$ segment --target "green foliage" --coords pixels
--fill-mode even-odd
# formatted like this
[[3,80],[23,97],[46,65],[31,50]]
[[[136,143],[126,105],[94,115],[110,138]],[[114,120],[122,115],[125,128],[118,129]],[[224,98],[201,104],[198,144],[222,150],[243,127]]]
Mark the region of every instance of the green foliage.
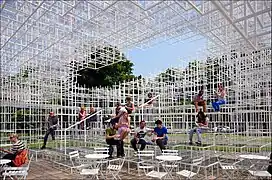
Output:
[[[129,81],[133,79],[134,78],[141,78],[141,76],[137,77],[133,75],[133,66],[134,64],[125,57],[123,53],[120,53],[120,51],[114,47],[106,47],[102,48],[97,48],[95,49],[95,53],[90,54],[86,59],[89,62],[88,67],[78,71],[79,76],[77,76],[77,81],[80,85],[84,85],[89,88],[94,87],[99,87],[112,86],[116,83],[123,81]],[[110,57],[111,61],[116,62],[108,66],[103,67],[99,69],[92,69],[95,67],[99,67],[99,65],[97,64],[92,63],[96,61],[102,62],[106,62]],[[77,63],[73,62],[76,66],[77,66]]]

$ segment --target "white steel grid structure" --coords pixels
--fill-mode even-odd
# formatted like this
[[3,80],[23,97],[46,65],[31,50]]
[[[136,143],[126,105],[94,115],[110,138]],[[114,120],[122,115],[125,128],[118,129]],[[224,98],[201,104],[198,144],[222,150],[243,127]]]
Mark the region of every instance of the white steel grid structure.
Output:
[[[116,102],[123,102],[127,95],[132,96],[134,104],[140,105],[144,103],[148,92],[152,92],[153,96],[158,96],[152,107],[138,108],[132,116],[134,127],[143,116],[149,126],[153,126],[156,119],[161,118],[172,133],[183,133],[179,138],[172,138],[171,142],[180,147],[186,148],[187,134],[195,115],[194,106],[189,103],[202,85],[204,85],[207,99],[212,99],[218,83],[222,83],[227,89],[227,104],[222,106],[222,112],[214,113],[208,104],[208,115],[210,119],[210,128],[221,126],[230,127],[229,133],[225,135],[217,134],[208,134],[204,138],[204,142],[218,150],[229,151],[229,147],[235,147],[234,152],[262,152],[267,153],[271,134],[271,85],[271,1],[128,1],[14,1],[2,0],[0,12],[1,34],[1,54],[0,75],[1,79],[0,94],[1,143],[6,142],[5,134],[12,131],[19,132],[24,140],[31,144],[40,141],[44,134],[44,121],[49,111],[55,111],[60,118],[61,125],[57,137],[61,141],[55,142],[55,149],[63,149],[63,135],[68,137],[70,146],[90,146],[82,141],[86,135],[86,131],[77,133],[78,129],[72,129],[64,135],[64,129],[76,123],[77,119],[78,107],[84,104],[88,108],[93,105],[97,110],[102,109],[104,115],[112,114]],[[178,68],[171,68],[165,73],[154,78],[137,79],[130,82],[121,82],[110,88],[96,88],[88,89],[80,86],[75,82],[77,71],[87,67],[97,69],[123,60],[122,53],[134,48],[146,49],[158,43],[165,41],[173,44],[190,39],[195,40],[204,37],[208,42],[205,53],[208,57],[191,58],[188,67]],[[96,129],[88,131],[88,141],[104,141],[103,136]],[[109,47],[121,50],[119,58],[108,55]],[[99,48],[105,48],[105,52],[96,53]],[[87,58],[90,54],[95,54],[94,59]],[[103,128],[100,123],[96,128]]]

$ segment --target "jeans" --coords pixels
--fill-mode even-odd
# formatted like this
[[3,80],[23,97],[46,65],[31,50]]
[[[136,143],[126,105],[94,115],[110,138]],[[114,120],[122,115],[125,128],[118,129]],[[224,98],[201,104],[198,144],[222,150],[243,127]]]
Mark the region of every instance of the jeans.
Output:
[[136,148],[136,144],[140,144],[141,145],[140,149],[141,151],[145,149],[146,145],[146,141],[143,139],[139,139],[138,143],[134,137],[131,141],[131,144],[134,150],[137,151],[138,151],[137,146]]
[[217,101],[212,103],[212,105],[215,111],[220,111],[220,105],[226,104],[225,100],[219,100]]
[[[4,155],[2,159],[4,159],[15,160],[16,156],[16,154],[9,154],[11,153]],[[16,167],[15,166],[12,161],[7,164],[7,165],[12,167]]]
[[165,145],[167,145],[167,139],[158,139],[157,138],[156,143],[159,147],[161,151],[166,149]]
[[124,144],[119,140],[111,139],[107,139],[106,141],[109,146],[109,156],[111,157],[113,153],[114,150],[113,145],[116,145],[117,151],[117,156],[121,156],[123,153],[122,154],[123,149],[122,145]]
[[43,145],[45,148],[48,138],[48,136],[51,135],[53,141],[54,139],[55,141],[55,130],[57,129],[49,128],[46,133],[44,139],[44,145]]
[[193,134],[196,133],[197,135],[198,142],[201,142],[202,141],[201,134],[201,133],[205,131],[205,128],[197,127],[194,128],[189,131],[189,141],[192,142]]

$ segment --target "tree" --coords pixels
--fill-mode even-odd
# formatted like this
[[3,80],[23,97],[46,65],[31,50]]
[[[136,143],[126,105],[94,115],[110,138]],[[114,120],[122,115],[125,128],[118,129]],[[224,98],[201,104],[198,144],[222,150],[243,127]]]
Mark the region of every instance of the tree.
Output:
[[[81,69],[76,73],[78,74],[77,79],[74,79],[78,84],[83,85],[88,88],[100,86],[103,87],[107,86],[111,86],[118,82],[131,80],[134,78],[141,78],[141,76],[137,77],[133,75],[133,68],[134,64],[126,58],[124,54],[119,51],[116,47],[96,47],[95,49],[91,48],[92,52],[88,54],[85,62],[88,62],[88,67]],[[98,64],[94,65],[94,62],[108,62],[106,61],[116,62],[112,64],[98,69],[93,69],[95,66],[98,67],[100,66]],[[73,62],[76,69],[80,63],[77,62]]]

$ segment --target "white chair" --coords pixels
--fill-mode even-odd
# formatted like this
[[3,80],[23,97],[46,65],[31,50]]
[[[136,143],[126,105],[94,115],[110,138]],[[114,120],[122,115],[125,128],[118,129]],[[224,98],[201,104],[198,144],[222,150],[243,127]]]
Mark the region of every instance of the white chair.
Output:
[[146,176],[154,178],[162,179],[163,177],[167,175],[167,172],[165,172],[153,171],[155,170],[151,171],[150,172],[146,174]]
[[138,151],[138,152],[137,156],[138,154],[139,161],[137,163],[137,168],[139,177],[140,175],[140,170],[143,170],[145,174],[146,175],[149,171],[150,170],[154,170],[155,166],[154,165],[154,158],[155,154],[154,151],[147,150],[145,151]]
[[[176,173],[176,174],[184,177],[188,179],[190,179],[199,173],[200,169],[200,165],[204,160],[204,158],[203,157],[196,159],[192,160],[192,163],[191,164],[185,163],[180,163],[185,165],[185,169],[181,171],[177,172]],[[189,165],[190,166],[190,170],[186,170],[186,165]],[[198,168],[197,169],[197,171],[193,171],[194,167]]]
[[272,177],[272,175],[267,171],[253,171],[249,170],[248,172],[253,176],[257,177],[264,178]]
[[239,164],[238,163],[243,161],[244,160],[239,160],[233,163],[222,163],[217,152],[215,152],[217,159],[218,162],[220,166],[224,173],[225,174],[227,175],[229,179],[231,179],[235,178],[235,172],[237,172],[240,168],[235,164]]
[[114,179],[121,179],[119,175],[120,172],[124,164],[125,158],[120,158],[116,159],[108,161],[109,164],[106,169],[106,175],[107,177],[109,173],[113,178]]
[[[69,153],[69,157],[73,167],[74,170],[75,168],[80,175],[94,178],[98,179],[99,169],[97,168],[87,168],[85,167],[91,166],[87,159],[80,158],[79,153],[78,151],[74,151]],[[71,173],[73,172],[71,168]],[[83,163],[85,164],[82,164]]]
[[170,156],[168,155],[173,156],[178,156],[179,154],[178,150],[162,150],[162,155],[165,155]]
[[22,179],[26,180],[27,174],[28,176],[28,172],[30,165],[30,164],[33,158],[33,154],[30,158],[30,159],[27,164],[26,164],[21,167],[5,167],[3,168],[4,172],[2,175],[4,176],[3,179],[5,180],[7,176],[8,177],[12,179],[14,179],[11,177],[15,177],[15,179],[20,180],[18,179]]
[[[100,147],[98,148],[94,148],[94,153],[97,154],[109,154],[109,148],[107,147]],[[109,163],[108,162],[108,160],[103,159],[98,161],[97,162],[101,164],[101,165]],[[102,168],[103,170],[103,165]]]
[[108,154],[109,152],[109,148],[107,147],[103,147],[99,148],[94,148],[94,153],[97,154]]

